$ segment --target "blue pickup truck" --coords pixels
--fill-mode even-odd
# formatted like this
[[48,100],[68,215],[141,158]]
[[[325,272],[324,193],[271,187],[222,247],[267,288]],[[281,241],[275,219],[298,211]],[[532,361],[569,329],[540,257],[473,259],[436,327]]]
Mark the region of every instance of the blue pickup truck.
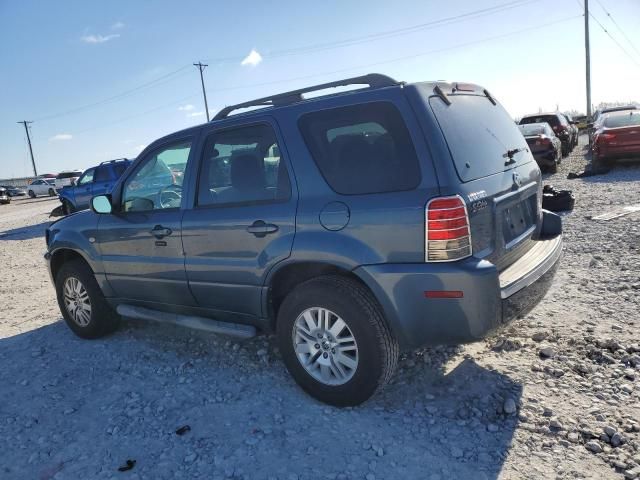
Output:
[[63,187],[59,192],[59,198],[63,205],[63,210],[66,215],[78,211],[88,209],[91,198],[98,195],[109,193],[117,181],[132,162],[125,158],[121,159],[113,160],[103,162],[97,166],[87,169],[80,177],[75,184]]

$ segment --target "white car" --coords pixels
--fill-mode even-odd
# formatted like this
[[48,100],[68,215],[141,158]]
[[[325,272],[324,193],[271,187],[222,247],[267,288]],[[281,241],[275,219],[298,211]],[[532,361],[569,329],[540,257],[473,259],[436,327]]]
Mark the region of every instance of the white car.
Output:
[[53,196],[57,195],[55,183],[53,179],[37,179],[27,186],[27,192],[30,198],[35,198],[36,196],[43,195]]
[[77,181],[83,172],[79,170],[75,170],[71,171],[65,171],[61,172],[56,176],[55,181],[55,189],[60,190],[66,186],[73,186]]

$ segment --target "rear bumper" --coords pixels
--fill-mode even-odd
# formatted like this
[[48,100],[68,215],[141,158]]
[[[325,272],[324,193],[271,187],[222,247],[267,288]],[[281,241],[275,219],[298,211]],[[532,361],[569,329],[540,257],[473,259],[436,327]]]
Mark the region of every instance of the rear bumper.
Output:
[[[404,350],[429,345],[469,343],[484,338],[490,333],[518,316],[526,314],[543,298],[550,286],[561,259],[562,247],[562,234],[549,239],[541,240],[515,263],[500,273],[491,262],[471,258],[459,262],[430,264],[384,264],[358,267],[354,272],[369,286],[380,302],[390,326]],[[426,298],[425,291],[463,291],[463,298]]]
[[596,147],[595,151],[596,155],[600,158],[618,158],[625,157],[640,156],[640,145],[626,145],[622,146],[616,145],[609,145],[605,147]]
[[556,158],[556,153],[554,149],[549,150],[532,152],[534,158],[538,165],[547,166],[554,166]]

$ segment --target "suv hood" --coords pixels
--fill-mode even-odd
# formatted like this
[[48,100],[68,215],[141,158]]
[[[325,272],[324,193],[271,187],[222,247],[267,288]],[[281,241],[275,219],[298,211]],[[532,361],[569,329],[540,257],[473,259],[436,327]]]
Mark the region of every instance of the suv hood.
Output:
[[56,220],[50,224],[47,230],[56,231],[71,229],[80,230],[97,228],[98,219],[98,215],[89,210],[83,210],[85,211],[76,212]]

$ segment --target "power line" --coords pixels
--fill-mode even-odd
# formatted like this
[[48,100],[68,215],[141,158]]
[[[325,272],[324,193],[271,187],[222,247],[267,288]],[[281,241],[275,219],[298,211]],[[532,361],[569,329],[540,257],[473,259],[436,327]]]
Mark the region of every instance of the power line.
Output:
[[179,77],[178,73],[182,72],[187,73],[186,69],[190,68],[190,64],[167,73],[155,79],[133,88],[102,100],[87,104],[64,111],[38,118],[33,121],[40,122],[80,112],[130,96],[135,93],[146,88],[154,87],[158,85],[164,84]]
[[[589,11],[589,15],[600,27],[603,31],[621,50],[634,64],[640,67],[640,63],[616,40],[602,23],[595,17],[591,11]],[[584,4],[579,0],[575,0],[582,9],[584,8]]]
[[633,63],[640,67],[640,63],[618,42],[604,26],[591,12],[590,17],[598,24],[607,35],[629,58]]
[[[481,9],[429,22],[411,26],[332,42],[328,42],[277,51],[262,56],[266,58],[275,58],[309,53],[350,46],[412,33],[422,30],[455,23],[466,20],[494,14],[510,9],[526,5],[541,0],[513,0],[496,6]],[[150,81],[128,90],[101,100],[35,119],[36,123],[77,113],[126,98],[142,90],[167,83],[187,73],[188,65],[184,65],[179,68]],[[236,56],[232,57],[206,59],[210,62],[218,63],[239,62],[243,57]]]
[[[466,20],[499,13],[503,11],[539,1],[540,0],[515,0],[491,7],[480,9],[465,13],[428,22],[392,30],[365,35],[336,41],[321,43],[277,51],[270,54],[264,54],[263,58],[273,58],[310,53],[349,46],[413,33],[423,30],[459,22]],[[211,62],[220,62],[235,61],[240,60],[239,56],[220,59],[206,59]]]
[[[558,20],[498,35],[493,36],[478,40],[418,53],[350,67],[319,73],[266,82],[215,89],[209,91],[219,92],[258,87],[267,86],[320,77],[362,69],[406,60],[471,46],[515,35],[519,35],[526,32],[551,26],[580,18],[582,18],[582,15],[574,15],[574,16],[562,18]],[[83,133],[120,123],[133,118],[139,117],[182,102],[188,99],[198,96],[200,94],[195,94],[182,98],[144,112],[123,118],[110,123],[96,126],[76,133],[77,134]]]
[[611,14],[605,7],[601,2],[600,0],[596,0],[605,13],[616,27],[629,44],[635,51],[638,55],[640,55],[640,51],[636,48],[634,44],[619,25],[615,20]]
[[140,113],[135,114],[124,117],[114,121],[92,127],[79,131],[75,132],[76,135],[99,129],[117,124],[152,113],[157,111],[183,102],[189,99],[199,96],[199,92],[195,94],[192,94],[159,106],[153,108]]

